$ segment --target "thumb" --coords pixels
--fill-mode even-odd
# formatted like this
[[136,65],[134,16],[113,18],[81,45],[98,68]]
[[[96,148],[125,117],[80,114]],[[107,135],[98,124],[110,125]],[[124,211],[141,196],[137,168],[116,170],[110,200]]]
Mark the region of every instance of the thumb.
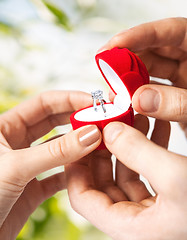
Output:
[[138,112],[144,115],[145,115],[159,119],[169,121],[187,122],[187,90],[170,86],[166,86],[150,84],[151,85],[145,85],[139,88],[135,93],[132,100],[133,104],[133,108]]
[[186,176],[184,165],[186,161],[185,157],[179,156],[173,153],[168,152],[163,148],[155,144],[146,138],[142,133],[135,129],[129,126],[119,122],[114,122],[109,124],[104,128],[103,132],[103,136],[105,144],[109,151],[115,155],[117,159],[129,168],[134,171],[144,176],[151,184],[156,191],[156,192],[166,194],[168,195],[169,193],[173,194],[173,188],[170,186],[176,186],[176,182],[178,181],[178,176],[182,176],[182,171],[184,171],[184,176]]
[[101,134],[97,127],[93,125],[89,125],[78,129],[58,138],[40,145],[32,147],[26,149],[18,150],[11,151],[10,153],[4,154],[3,158],[5,158],[3,169],[3,173],[9,173],[9,177],[14,179],[19,177],[20,180],[27,182],[39,174],[45,171],[55,167],[70,163],[79,159],[83,157],[91,152],[98,147],[101,141]]

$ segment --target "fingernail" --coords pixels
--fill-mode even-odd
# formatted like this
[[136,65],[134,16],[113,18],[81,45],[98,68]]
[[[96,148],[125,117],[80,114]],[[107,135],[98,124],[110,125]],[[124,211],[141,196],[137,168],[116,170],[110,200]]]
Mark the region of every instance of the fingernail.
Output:
[[159,93],[155,90],[151,89],[146,89],[140,94],[139,98],[139,102],[141,109],[145,112],[154,112],[158,110],[160,102],[160,97]]
[[109,144],[112,144],[117,138],[124,129],[124,125],[120,123],[111,123],[107,125],[104,129],[103,133],[104,137],[104,141]]
[[97,127],[93,125],[94,126],[89,126],[82,130],[79,134],[79,141],[82,146],[86,147],[91,145],[96,142],[100,139],[100,133]]

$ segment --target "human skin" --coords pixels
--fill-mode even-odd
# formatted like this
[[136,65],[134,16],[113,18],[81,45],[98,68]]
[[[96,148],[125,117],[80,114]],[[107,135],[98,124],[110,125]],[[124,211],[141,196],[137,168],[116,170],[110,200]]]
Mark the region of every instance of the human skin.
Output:
[[91,102],[91,98],[88,94],[80,92],[58,91],[53,91],[40,94],[39,96],[24,103],[5,113],[0,116],[0,239],[7,240],[14,240],[29,216],[42,202],[66,187],[64,172],[52,176],[43,180],[39,181],[34,177],[45,171],[77,160],[88,154],[96,148],[97,148],[101,141],[101,135],[96,126],[89,126],[78,129],[67,134],[46,142],[37,146],[30,146],[33,142],[44,135],[57,126],[69,123],[69,117],[71,113],[83,107],[88,106]]
[[122,32],[114,36],[107,44],[102,47],[99,51],[103,51],[115,47],[123,48],[125,47],[139,55],[146,66],[150,75],[151,76],[170,80],[173,87],[167,86],[162,86],[154,84],[145,85],[139,88],[135,93],[132,100],[133,108],[138,112],[144,115],[153,117],[159,119],[170,121],[177,121],[181,124],[187,136],[187,102],[186,104],[187,87],[187,18],[170,18],[162,20],[144,24],[137,26]]
[[[135,93],[132,100],[134,109],[144,115],[157,118],[151,140],[146,139],[148,128],[145,116],[136,116],[135,129],[120,122],[111,123],[106,126],[103,132],[103,139],[109,152],[96,151],[76,163],[68,164],[66,171],[67,183],[70,200],[73,208],[97,227],[115,240],[177,240],[187,240],[187,231],[186,227],[187,217],[187,157],[167,151],[170,127],[167,121],[171,120],[182,123],[185,130],[187,125],[187,84],[186,80],[187,70],[187,32],[187,20],[182,18],[175,19],[167,19],[138,26],[119,34],[110,40],[100,51],[117,47],[126,47],[140,56],[146,65],[151,76],[172,80],[173,87],[153,84],[142,86]],[[139,179],[139,175],[143,175],[147,179],[154,190],[156,194],[153,198]],[[117,160],[115,178],[112,171],[111,154],[116,156]]]

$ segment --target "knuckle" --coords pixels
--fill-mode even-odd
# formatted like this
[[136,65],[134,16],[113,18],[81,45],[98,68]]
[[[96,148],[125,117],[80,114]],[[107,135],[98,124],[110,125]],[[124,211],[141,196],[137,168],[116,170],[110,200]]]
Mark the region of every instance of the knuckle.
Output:
[[46,96],[49,95],[50,92],[44,92],[40,93],[38,97],[40,102],[41,107],[44,113],[48,116],[50,115],[52,111],[51,107],[48,103],[48,101],[46,101]]
[[26,177],[22,168],[19,163],[19,159],[15,151],[13,151],[10,153],[4,154],[3,158],[1,160],[1,169],[3,169],[3,171],[1,171],[1,189],[3,189],[7,192],[11,193],[16,196],[22,193],[22,192],[28,181],[27,180],[27,175]]
[[[117,152],[122,153],[123,155],[122,157],[124,158],[126,163],[130,165],[131,165],[139,159],[140,156],[142,155],[143,147],[141,143],[142,142],[141,139],[143,135],[143,134],[137,131],[126,131],[124,132],[126,133],[121,135],[121,139],[118,140],[120,141],[116,144],[118,149],[117,148]],[[141,148],[140,146],[141,144]],[[122,150],[123,148],[123,152]]]
[[179,156],[173,155],[170,160],[169,162],[169,166],[170,166],[165,172],[165,180],[163,183],[163,188],[166,194],[171,197],[171,198],[176,200],[176,198],[179,199],[184,199],[184,195],[185,196],[187,191],[187,187],[185,183],[187,179],[187,168],[186,157]]
[[59,157],[62,160],[68,161],[69,157],[70,159],[70,154],[69,143],[68,145],[67,140],[65,136],[62,137],[58,139],[52,140],[54,141],[49,142],[48,149],[50,153],[52,156],[53,157],[58,159]]
[[82,203],[86,202],[85,193],[77,193],[71,192],[73,193],[69,193],[69,197],[71,206],[74,211],[79,214],[82,215],[84,210],[83,209],[83,205]]
[[3,175],[5,174],[9,176],[9,177],[13,177],[17,175],[19,173],[17,163],[18,163],[17,158],[17,157],[14,151],[12,151],[8,153],[3,155],[1,163],[3,170],[4,168]]
[[114,47],[118,47],[120,45],[121,41],[121,34],[116,34],[118,35],[113,36],[109,42],[110,46],[113,48]]
[[79,207],[78,209],[76,201],[72,198],[70,198],[70,203],[72,208],[75,212],[79,213]]
[[70,155],[70,151],[68,142],[67,141],[65,136],[61,138],[61,140],[60,138],[58,142],[59,148],[59,152],[61,156],[65,159],[69,159]]
[[[177,93],[177,97],[176,99],[178,99],[176,106],[176,114],[178,117],[180,121],[182,117],[182,119],[185,118],[186,118],[187,114],[187,94],[186,90],[185,92],[181,91],[183,92],[179,92]],[[174,98],[175,102],[176,102],[176,101]]]

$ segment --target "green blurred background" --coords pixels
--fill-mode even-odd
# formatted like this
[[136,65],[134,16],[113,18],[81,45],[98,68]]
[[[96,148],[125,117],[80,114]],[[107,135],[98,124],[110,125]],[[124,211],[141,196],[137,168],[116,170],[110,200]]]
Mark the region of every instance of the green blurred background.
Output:
[[[54,89],[62,89],[66,90],[70,89],[90,92],[95,89],[103,89],[107,98],[107,88],[94,62],[94,56],[97,50],[116,33],[120,31],[141,23],[168,17],[182,16],[186,17],[187,4],[186,0],[116,0],[56,0],[52,1],[28,0],[0,0],[0,111],[1,113],[11,108],[24,100],[33,96],[42,91]],[[57,194],[53,197],[42,204],[32,215],[16,239],[23,240],[49,240],[53,239],[58,240],[62,239],[81,240],[93,239],[102,240],[109,239],[106,235],[97,230],[86,221],[71,210],[66,191]],[[182,132],[176,124],[172,123],[172,136],[169,147],[172,151],[186,155],[184,151],[185,138]],[[53,134],[65,132],[69,130],[69,126],[62,127],[57,128],[42,139],[46,139]],[[41,178],[63,170],[63,168],[58,168],[50,171],[39,177]]]

